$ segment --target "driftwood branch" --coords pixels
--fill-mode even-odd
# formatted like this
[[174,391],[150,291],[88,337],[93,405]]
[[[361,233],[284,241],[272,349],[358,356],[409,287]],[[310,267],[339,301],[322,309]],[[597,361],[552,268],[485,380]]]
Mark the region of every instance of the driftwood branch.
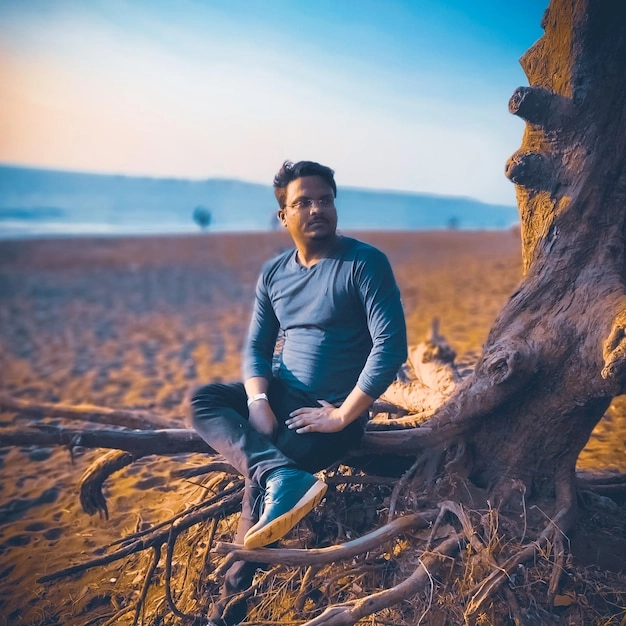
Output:
[[[95,567],[108,564],[126,557],[137,552],[156,546],[161,546],[167,542],[171,531],[171,526],[165,527],[161,526],[156,532],[151,532],[147,537],[142,537],[119,549],[110,554],[93,559],[85,563],[75,565],[41,577],[37,580],[41,583],[53,581]],[[241,483],[238,486],[230,489],[219,496],[204,502],[201,509],[176,520],[173,524],[179,533],[209,518],[219,515],[225,515],[237,512],[241,499]]]
[[153,454],[171,454],[191,452],[200,452],[215,453],[192,429],[136,430],[128,430],[97,428],[99,429],[79,429],[43,424],[37,424],[23,429],[9,428],[2,428],[2,445],[35,445],[39,446],[62,445],[72,447],[81,446],[87,448],[105,448],[123,450],[132,454],[144,455]]
[[0,394],[0,411],[5,412],[15,411],[19,416],[34,418],[53,417],[119,426],[132,429],[149,429],[154,430],[172,427],[172,422],[150,412],[135,410],[113,409],[105,407],[84,404],[78,405],[70,405],[59,403],[34,402],[15,398],[7,394]]
[[218,570],[223,571],[229,567],[232,562],[240,560],[254,562],[281,563],[287,565],[307,566],[312,565],[321,565],[351,558],[359,554],[378,548],[387,541],[396,537],[401,533],[428,527],[436,517],[436,511],[428,511],[398,518],[378,529],[357,539],[335,546],[325,548],[298,550],[274,548],[246,549],[235,544],[223,543],[217,543],[214,550],[218,555],[227,555]]
[[364,617],[396,604],[413,596],[426,586],[446,561],[446,557],[450,557],[462,548],[463,540],[461,536],[452,536],[443,542],[436,550],[422,554],[418,567],[410,577],[397,585],[379,592],[352,602],[330,606],[318,617],[304,624],[304,626],[351,626]]
[[434,413],[456,389],[462,378],[454,362],[456,355],[453,349],[439,332],[438,321],[434,319],[430,332],[426,339],[419,344],[410,348],[408,360],[399,373],[398,380],[391,384],[375,406],[375,412],[389,412],[388,405],[399,407],[402,411],[394,413],[410,413],[415,421],[423,421]]
[[124,451],[116,450],[112,450],[100,457],[86,471],[81,478],[80,485],[80,500],[83,511],[90,515],[99,512],[108,520],[108,509],[105,498],[102,492],[102,486],[106,479],[113,473],[129,465],[140,457]]
[[[62,426],[42,423],[32,423],[21,427],[7,427],[0,429],[0,444],[4,446],[47,446],[60,445],[69,447],[99,448],[123,451],[136,458],[153,454],[170,455],[199,452],[216,455],[194,430],[183,428],[152,429],[100,428],[67,428]],[[460,437],[470,428],[469,423],[457,422],[437,428],[424,427],[409,427],[413,418],[410,414],[405,418],[370,422],[359,447],[350,451],[344,460],[348,464],[353,460],[374,455],[395,454],[407,456],[414,456],[425,450],[434,450],[443,445],[449,445]],[[87,412],[83,406],[31,403],[10,398],[6,395],[0,395],[4,406],[9,406],[21,415],[54,415],[61,418],[67,413],[70,418],[90,422],[93,418],[97,422],[106,424],[109,417],[117,427],[124,421],[135,426],[142,420],[146,420],[151,424],[165,422],[164,418],[153,414],[95,406],[90,406]],[[626,492],[626,474],[596,474],[581,473],[578,480],[580,488],[611,497],[622,495]],[[181,469],[174,476],[189,477],[213,471],[233,470],[227,463],[224,467],[209,465],[205,468]],[[87,507],[86,511],[104,510],[100,507]]]

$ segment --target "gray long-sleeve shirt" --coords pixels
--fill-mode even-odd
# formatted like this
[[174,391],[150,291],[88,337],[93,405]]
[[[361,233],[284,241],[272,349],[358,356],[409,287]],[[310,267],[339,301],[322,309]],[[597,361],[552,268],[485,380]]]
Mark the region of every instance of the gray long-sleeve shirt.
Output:
[[272,378],[272,361],[279,330],[283,331],[284,341],[275,375],[288,385],[333,403],[342,402],[356,385],[369,396],[376,398],[384,392],[407,357],[406,325],[398,288],[388,259],[380,250],[349,237],[341,237],[335,253],[308,268],[297,263],[295,249],[286,252],[265,263],[257,283],[255,304],[243,356],[243,379],[255,376]]

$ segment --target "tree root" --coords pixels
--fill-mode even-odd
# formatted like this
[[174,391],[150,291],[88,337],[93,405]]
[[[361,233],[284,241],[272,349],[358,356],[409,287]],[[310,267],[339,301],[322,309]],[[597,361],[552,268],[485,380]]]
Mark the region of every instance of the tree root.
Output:
[[319,566],[308,566],[301,581],[299,590],[295,602],[296,611],[300,612],[303,610],[305,601],[313,579],[319,570]]
[[214,552],[220,555],[227,555],[215,572],[219,574],[225,572],[233,562],[242,560],[251,562],[280,563],[287,565],[307,566],[312,565],[318,566],[351,558],[359,554],[378,548],[385,542],[408,530],[415,530],[428,527],[436,515],[436,511],[428,511],[421,513],[416,513],[395,519],[384,526],[373,531],[359,538],[340,545],[324,548],[302,550],[274,548],[246,549],[236,544],[219,542],[215,545]]
[[133,626],[137,625],[142,610],[145,606],[145,603],[152,579],[157,568],[161,557],[161,544],[153,546],[153,557],[149,568],[144,578],[144,582],[140,596],[136,603],[133,622]]
[[102,486],[104,482],[110,475],[135,461],[140,457],[121,450],[112,450],[107,453],[96,460],[84,473],[80,480],[80,501],[83,511],[89,515],[93,515],[97,512],[101,516],[108,520],[108,509],[105,497],[102,492]]
[[[522,624],[522,610],[507,583],[518,566],[541,555],[552,560],[547,597],[550,603],[555,602],[567,554],[567,532],[576,504],[576,477],[564,471],[556,483],[558,512],[537,538],[511,555],[511,543],[507,544],[507,558],[497,555],[504,551],[497,525],[498,510],[488,509],[476,524],[477,511],[465,509],[458,501],[444,500],[437,509],[403,515],[402,505],[411,509],[410,495],[418,490],[415,482],[440,467],[444,455],[451,456],[457,443],[457,456],[446,465],[446,476],[460,475],[465,462],[463,435],[475,421],[458,421],[453,419],[414,428],[404,428],[417,418],[411,415],[371,425],[357,454],[391,452],[409,456],[428,447],[399,481],[378,476],[328,476],[329,485],[395,485],[389,499],[387,524],[355,540],[327,548],[296,550],[277,548],[246,550],[241,546],[214,541],[219,518],[238,511],[243,481],[237,480],[223,490],[224,473],[232,477],[237,471],[218,457],[202,467],[172,471],[173,477],[187,479],[210,473],[216,473],[204,487],[215,495],[163,522],[104,547],[122,546],[105,555],[42,577],[37,582],[48,582],[150,550],[139,597],[108,620],[113,625],[122,615],[134,611],[134,624],[140,620],[165,546],[164,597],[163,607],[182,621],[198,618],[184,604],[184,592],[175,593],[173,582],[177,538],[194,525],[210,519],[209,541],[203,553],[202,570],[219,577],[236,561],[275,563],[277,567],[258,577],[255,585],[237,598],[249,597],[282,567],[289,566],[306,567],[290,609],[303,613],[306,601],[323,566],[355,558],[355,566],[337,574],[337,593],[325,595],[329,608],[304,626],[353,624],[368,615],[387,609],[435,584],[433,574],[447,562],[458,565],[460,558],[448,558],[466,547],[471,566],[481,574],[465,595],[464,619],[471,623],[497,595],[503,596],[514,619]],[[27,429],[2,429],[10,435],[8,443],[80,445],[86,447],[114,447],[88,468],[81,480],[81,505],[88,514],[98,513],[108,519],[107,505],[102,490],[105,479],[146,454],[174,454],[212,451],[194,432],[186,429],[143,430],[119,430],[120,423],[115,423],[116,429],[67,429],[43,423]],[[363,553],[385,552],[385,544],[396,540],[401,533],[409,536],[386,554],[402,554],[401,565],[411,560],[405,546],[412,545],[421,557],[418,565],[411,561],[411,570],[403,570],[404,580],[391,587],[345,602],[333,603],[359,591],[369,569],[386,567],[389,561],[363,564]],[[578,486],[607,495],[626,494],[626,475],[590,476],[578,475]],[[511,385],[517,377],[518,357],[493,354],[489,370],[501,389]],[[124,412],[105,412],[96,407],[72,407],[77,410],[66,417],[90,421],[140,423]],[[16,403],[12,409],[30,415],[59,415],[71,408],[64,405],[27,405]],[[427,494],[431,502],[452,496],[435,485]],[[187,573],[175,580],[178,589],[186,589]],[[216,567],[207,563],[211,555],[225,556]],[[524,526],[521,543],[526,536],[526,503],[522,497]],[[514,480],[508,492],[491,494],[502,497],[518,488]],[[449,516],[455,517],[454,526],[445,524]],[[428,540],[423,536],[431,524]],[[186,567],[192,567],[190,552]],[[382,427],[404,430],[375,430]],[[431,498],[438,489],[439,497]]]
[[433,319],[429,334],[424,342],[410,348],[407,362],[401,369],[397,380],[390,385],[378,401],[379,405],[374,408],[374,413],[383,413],[385,405],[397,408],[385,412],[397,415],[409,412],[416,421],[423,421],[435,412],[453,392],[462,379],[454,361],[456,354],[447,341],[439,334],[438,319]]
[[172,562],[176,540],[181,531],[175,528],[175,524],[170,527],[170,531],[167,542],[165,570],[165,595],[168,606],[173,614],[177,617],[184,620],[190,619],[191,620],[201,616],[187,614],[180,610],[178,608],[172,594],[171,580],[172,574]]
[[445,541],[434,551],[422,554],[419,566],[409,578],[391,588],[351,602],[330,606],[320,615],[314,619],[307,622],[302,626],[351,626],[364,617],[387,608],[415,595],[421,589],[432,579],[432,575],[445,563],[446,558],[452,555],[459,550],[462,544],[462,537],[454,536]]
[[549,590],[549,594],[554,598],[563,563],[563,553],[562,532],[558,525],[560,521],[567,518],[570,513],[568,509],[562,508],[557,514],[547,525],[541,534],[537,539],[509,558],[503,564],[496,564],[496,568],[467,594],[470,598],[466,606],[465,613],[466,622],[471,619],[494,594],[502,584],[506,581],[517,566],[535,558],[537,554],[545,550],[551,544],[561,547],[557,548]]
[[[105,448],[124,451],[136,457],[157,454],[166,455],[197,452],[216,454],[193,430],[184,428],[162,428],[166,421],[163,417],[143,411],[133,411],[86,405],[71,405],[47,403],[34,403],[14,398],[0,393],[0,410],[14,410],[20,415],[35,417],[51,416],[130,428],[143,428],[139,430],[69,428],[37,422],[22,428],[1,428],[3,445],[35,445],[39,446],[62,445],[70,447]],[[360,447],[351,452],[349,458],[365,455],[390,453],[411,456],[435,447],[448,446],[453,442],[462,440],[464,434],[472,428],[472,423],[440,420],[435,424],[428,421],[424,423],[420,416],[408,415],[395,419],[370,421]],[[580,487],[608,496],[626,496],[626,475],[619,474],[602,478],[581,474],[578,479]],[[214,462],[203,468],[182,469],[172,475],[176,477],[190,477],[214,471],[228,471],[225,466],[214,466]],[[94,512],[101,510],[95,501],[93,508]]]
[[592,492],[597,495],[626,501],[626,474],[614,472],[604,472],[591,474],[587,472],[578,472],[576,477],[578,490],[584,490]]
[[[137,538],[129,544],[110,554],[42,576],[36,581],[42,583],[52,581],[99,566],[108,564],[151,547],[160,546],[167,542],[171,532],[170,528],[160,530],[166,524],[161,524],[156,532],[151,528],[148,536]],[[176,525],[177,534],[209,518],[221,515],[228,515],[237,512],[241,499],[242,480],[236,485],[223,492],[219,496],[202,503],[201,508],[191,513],[185,512],[184,517],[180,517],[172,524],[168,524],[169,527]]]
[[204,465],[188,468],[184,468],[172,471],[169,475],[173,478],[190,478],[215,472],[221,472],[233,475],[239,475],[239,472],[228,463],[223,460],[214,460]]
[[252,585],[246,590],[234,595],[227,603],[224,608],[224,614],[228,614],[231,607],[241,600],[245,600],[253,595],[261,588],[268,578],[276,575],[279,571],[283,569],[282,565],[278,564],[271,568],[256,579]]
[[[198,618],[184,593],[176,594],[173,584],[175,571],[179,572],[176,585],[181,591],[188,587],[184,564],[179,563],[174,571],[176,541],[182,533],[201,521],[212,520],[201,572],[206,570],[205,562],[209,554],[224,556],[210,571],[212,576],[221,576],[235,560],[276,564],[275,568],[257,577],[255,586],[232,600],[251,596],[267,586],[270,575],[275,576],[279,569],[289,566],[307,568],[293,592],[294,579],[281,583],[281,593],[295,593],[287,610],[302,614],[307,599],[316,587],[314,578],[324,571],[323,566],[354,559],[352,566],[337,572],[338,588],[325,597],[328,608],[303,626],[351,626],[368,615],[387,609],[435,585],[434,575],[447,561],[452,568],[459,565],[459,559],[450,557],[460,551],[470,557],[473,570],[489,572],[465,594],[464,616],[468,623],[475,621],[489,601],[499,594],[505,599],[509,612],[519,623],[523,623],[521,610],[514,593],[506,584],[519,565],[540,555],[551,555],[553,565],[547,598],[552,601],[557,593],[566,553],[562,529],[567,527],[571,516],[572,481],[563,481],[557,490],[562,509],[547,525],[537,539],[500,563],[496,553],[502,549],[502,538],[498,531],[498,511],[489,509],[475,522],[477,511],[469,511],[456,501],[448,500],[441,502],[437,509],[403,515],[399,505],[403,491],[413,489],[412,482],[425,459],[419,459],[397,484],[390,497],[390,518],[401,513],[383,526],[352,541],[326,548],[299,550],[276,548],[248,550],[234,544],[217,542],[212,546],[218,518],[235,512],[239,508],[242,480],[237,480],[224,490],[224,472],[233,472],[232,468],[218,459],[200,468],[176,474],[187,477],[211,471],[215,473],[203,487],[215,495],[158,525],[121,539],[122,547],[105,556],[40,578],[38,582],[47,582],[112,562],[145,550],[152,550],[152,557],[146,564],[142,587],[138,598],[109,619],[109,624],[133,610],[135,624],[146,610],[148,591],[155,582],[155,572],[165,552],[164,576],[160,580],[164,590],[163,608],[182,621],[192,621]],[[368,595],[335,604],[336,600],[368,586],[359,581],[374,568],[389,567],[389,557],[372,565],[355,558],[366,553],[402,554],[404,568],[411,560],[410,545],[420,556],[419,565],[411,564],[412,572],[401,582],[383,590],[377,587]],[[99,479],[132,460],[125,452],[105,454],[87,473]],[[388,479],[376,480],[372,477],[335,475],[337,484],[390,484]],[[452,515],[461,527],[456,530],[445,521]],[[396,541],[401,534],[407,535],[407,541]],[[394,540],[393,550],[384,544]],[[190,551],[186,567],[192,567]],[[430,604],[426,601],[424,616],[430,609]],[[422,533],[430,526],[428,539]],[[312,601],[319,606],[320,595]],[[203,594],[203,588],[197,587],[197,594]]]
[[149,412],[136,410],[113,409],[105,407],[90,405],[71,405],[56,403],[33,402],[19,399],[6,394],[0,394],[0,411],[14,411],[20,415],[27,417],[57,417],[74,420],[118,426],[133,429],[152,430],[169,428],[173,422]]
[[215,453],[193,430],[187,429],[140,430],[99,429],[72,429],[39,423],[27,428],[20,429],[2,428],[3,445],[25,446],[34,445],[42,446],[63,445],[70,447],[81,446],[87,448],[105,448],[123,450],[133,454],[147,455],[152,454],[175,454],[197,452],[213,454]]
[[388,522],[391,522],[394,518],[396,514],[396,509],[400,493],[405,489],[407,484],[414,475],[421,461],[422,460],[416,460],[409,470],[406,471],[393,489],[390,499],[388,515]]

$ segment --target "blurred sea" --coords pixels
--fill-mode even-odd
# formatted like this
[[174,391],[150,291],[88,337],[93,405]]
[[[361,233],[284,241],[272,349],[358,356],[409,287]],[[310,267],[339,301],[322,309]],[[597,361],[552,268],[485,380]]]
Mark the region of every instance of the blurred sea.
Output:
[[[208,229],[215,232],[240,231],[266,231],[276,227],[276,204],[271,186],[230,179],[191,180],[120,176],[36,169],[0,165],[0,239],[82,235],[180,234],[198,232],[201,226],[194,220],[194,211],[209,217]],[[491,205],[468,198],[349,188],[340,188],[336,202],[339,216],[339,228],[345,230],[438,230],[442,229],[489,230],[510,228],[518,223],[518,214],[515,206]]]

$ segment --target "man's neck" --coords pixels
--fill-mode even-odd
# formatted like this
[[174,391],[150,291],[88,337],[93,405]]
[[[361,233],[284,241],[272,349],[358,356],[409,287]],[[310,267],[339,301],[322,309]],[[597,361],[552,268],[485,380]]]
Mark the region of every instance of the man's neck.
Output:
[[310,267],[314,265],[322,259],[331,255],[337,248],[340,238],[336,233],[331,238],[320,241],[310,241],[305,244],[301,244],[297,245],[297,260],[299,264],[305,267]]

